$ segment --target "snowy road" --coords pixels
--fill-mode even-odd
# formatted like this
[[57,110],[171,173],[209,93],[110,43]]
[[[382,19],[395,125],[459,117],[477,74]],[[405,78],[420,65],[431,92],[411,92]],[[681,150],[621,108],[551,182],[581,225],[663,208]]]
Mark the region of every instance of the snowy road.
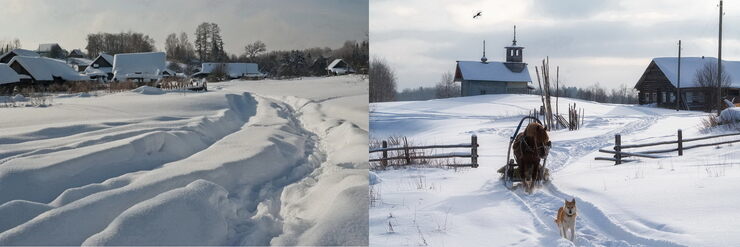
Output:
[[[529,196],[520,190],[508,191],[502,184],[496,171],[505,161],[508,140],[521,116],[540,104],[539,98],[532,96],[510,95],[490,95],[431,101],[371,104],[371,138],[383,138],[389,136],[406,136],[417,144],[463,143],[469,140],[471,134],[478,134],[481,167],[474,169],[457,171],[422,168],[415,168],[377,172],[379,182],[372,186],[379,200],[370,210],[370,244],[380,246],[409,245],[449,246],[520,246],[571,246],[569,241],[561,239],[553,221],[557,211],[565,199],[576,198],[579,210],[575,246],[682,246],[699,244],[721,246],[739,241],[732,233],[738,224],[727,219],[718,219],[713,212],[703,212],[697,205],[730,215],[738,215],[731,205],[738,200],[714,195],[732,192],[740,171],[732,168],[730,160],[740,157],[738,149],[719,147],[693,150],[691,155],[656,160],[646,159],[618,166],[606,161],[594,161],[595,156],[609,156],[596,151],[613,145],[614,134],[622,133],[624,143],[654,142],[675,139],[675,129],[684,129],[684,136],[700,136],[698,125],[704,114],[696,112],[677,112],[663,109],[594,103],[580,100],[560,99],[561,108],[570,103],[576,103],[586,111],[585,125],[578,131],[555,131],[550,133],[553,146],[548,160],[552,181]],[[707,174],[696,165],[707,166]],[[688,219],[696,223],[687,225]]]
[[[367,82],[353,76],[292,81],[236,81],[212,84],[213,91],[206,93],[190,93],[142,94],[131,92],[87,98],[59,97],[53,106],[46,108],[0,108],[6,120],[1,121],[0,151],[0,245],[138,245],[264,245],[268,244],[289,245],[363,245],[367,239],[367,208],[357,207],[356,201],[367,201],[367,160],[361,158],[367,144],[367,109]],[[336,136],[343,136],[339,143]]]

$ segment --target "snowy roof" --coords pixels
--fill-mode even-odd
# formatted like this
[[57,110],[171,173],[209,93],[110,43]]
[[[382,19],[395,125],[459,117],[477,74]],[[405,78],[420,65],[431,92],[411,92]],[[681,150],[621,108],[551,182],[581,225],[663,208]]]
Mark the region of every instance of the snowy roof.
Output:
[[45,44],[39,44],[38,51],[41,52],[50,52],[54,46],[59,46],[58,43],[49,43]]
[[9,62],[10,58],[8,58],[6,59],[7,56],[22,56],[37,57],[41,56],[39,54],[35,52],[30,50],[20,49],[15,49],[11,51],[4,54],[0,56],[0,61],[2,61]]
[[54,77],[59,77],[68,81],[74,81],[87,80],[88,78],[79,74],[64,62],[59,60],[42,57],[37,57],[17,56],[10,60],[8,64],[19,63],[35,80],[42,81],[50,81],[54,80]]
[[114,79],[123,80],[130,78],[157,78],[165,68],[165,52],[149,52],[147,53],[135,53],[115,54],[113,61],[113,69]]
[[[703,68],[706,63],[717,64],[717,58],[711,57],[681,57],[681,88],[701,87],[695,82],[695,76],[697,71]],[[652,59],[655,63],[674,86],[678,85],[677,71],[678,67],[678,61],[677,57],[660,57]],[[740,87],[740,61],[731,61],[723,60],[723,75],[725,72],[729,75],[731,83],[731,87],[737,88]]]
[[75,55],[80,56],[84,56],[84,53],[79,49],[75,49],[71,51],[68,56],[72,56]]
[[23,49],[15,49],[5,54],[12,53],[10,52],[14,53],[19,56],[40,57],[38,56],[40,56],[37,52],[29,50]]
[[94,60],[100,59],[101,59],[101,58],[105,60],[112,65],[113,63],[114,57],[111,55],[103,53],[102,53]]
[[87,66],[91,64],[93,61],[88,59],[82,58],[71,57],[67,59],[67,63],[71,65],[83,65]]
[[262,75],[258,68],[258,64],[254,63],[202,63],[200,74],[211,73],[215,68],[221,64],[225,64],[228,75],[233,78],[241,77],[247,75]]
[[457,63],[461,78],[464,80],[491,81],[510,82],[531,82],[531,78],[527,66],[520,72],[513,72],[502,62],[489,62],[483,63],[479,61],[458,61]]
[[341,59],[336,59],[334,60],[328,65],[326,69],[329,70],[333,69],[336,66],[341,62],[343,62],[343,60]]
[[0,64],[0,84],[12,83],[21,81],[17,73],[6,64]]

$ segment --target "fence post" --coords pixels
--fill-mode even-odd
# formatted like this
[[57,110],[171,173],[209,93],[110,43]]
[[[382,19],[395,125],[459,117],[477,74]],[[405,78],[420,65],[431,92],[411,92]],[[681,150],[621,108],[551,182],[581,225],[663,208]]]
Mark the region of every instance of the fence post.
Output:
[[385,150],[387,147],[387,141],[383,140],[382,143],[382,148],[384,149],[382,152],[382,156],[381,165],[384,169],[386,168],[388,163],[387,156],[387,150]]
[[411,161],[409,151],[408,143],[406,137],[404,137],[404,151],[405,155],[406,165],[410,165],[411,163]]
[[477,149],[478,145],[477,141],[477,137],[476,135],[472,135],[471,138],[471,147],[472,145],[471,154],[471,161],[473,169],[478,167],[478,160],[477,162],[478,154]]
[[615,155],[616,163],[615,165],[618,165],[622,163],[621,160],[622,156],[621,151],[621,134],[615,134],[615,144],[614,149],[616,153]]
[[680,129],[679,128],[677,132],[678,140],[678,155],[681,156],[683,155],[682,135],[682,130]]

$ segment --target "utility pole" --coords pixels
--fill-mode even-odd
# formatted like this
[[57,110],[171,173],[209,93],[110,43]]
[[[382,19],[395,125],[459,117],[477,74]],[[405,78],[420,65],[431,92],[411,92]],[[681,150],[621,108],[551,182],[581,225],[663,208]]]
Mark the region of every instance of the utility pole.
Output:
[[680,105],[681,96],[680,91],[681,79],[680,81],[681,71],[681,40],[679,40],[678,45],[678,68],[677,79],[676,98],[676,111],[679,111]]
[[723,2],[724,1],[720,0],[719,9],[719,39],[718,46],[719,44],[718,51],[718,76],[717,74],[718,83],[717,96],[714,103],[717,105],[717,114],[719,114],[721,105],[719,101],[721,97],[722,87],[722,31],[722,26],[723,6]]

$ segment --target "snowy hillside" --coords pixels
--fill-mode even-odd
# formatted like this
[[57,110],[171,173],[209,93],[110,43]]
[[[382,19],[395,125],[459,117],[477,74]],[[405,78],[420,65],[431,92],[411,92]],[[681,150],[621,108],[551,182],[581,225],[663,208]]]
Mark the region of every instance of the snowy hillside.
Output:
[[209,84],[209,93],[163,92],[152,88],[95,97],[55,97],[52,106],[44,108],[0,108],[0,236],[0,245],[297,245],[367,245],[367,239],[367,195],[367,81],[353,76],[287,81],[235,81]]
[[[510,191],[503,186],[496,170],[505,164],[508,141],[522,115],[542,104],[539,97],[531,95],[487,95],[480,96],[417,102],[400,102],[371,104],[370,123],[370,136],[375,139],[403,135],[418,144],[453,144],[469,142],[471,134],[478,135],[480,168],[459,171],[428,168],[399,169],[376,172],[377,178],[371,179],[372,189],[377,194],[378,202],[370,208],[370,244],[374,246],[422,245],[439,246],[571,246],[571,242],[560,238],[554,221],[557,211],[565,199],[575,198],[578,204],[575,246],[732,246],[740,244],[739,197],[734,195],[740,190],[740,143],[687,150],[681,157],[669,152],[666,159],[645,159],[616,166],[610,161],[594,161],[595,156],[610,156],[596,151],[601,148],[611,148],[614,144],[614,134],[621,133],[623,143],[633,144],[660,141],[675,140],[677,129],[683,129],[684,138],[709,135],[698,130],[705,113],[668,110],[628,105],[603,104],[560,98],[560,113],[566,112],[568,103],[577,103],[579,108],[585,108],[585,125],[578,131],[564,130],[549,132],[553,145],[547,163],[553,180],[529,196],[521,190]],[[738,137],[726,137],[719,140],[734,140]]]

